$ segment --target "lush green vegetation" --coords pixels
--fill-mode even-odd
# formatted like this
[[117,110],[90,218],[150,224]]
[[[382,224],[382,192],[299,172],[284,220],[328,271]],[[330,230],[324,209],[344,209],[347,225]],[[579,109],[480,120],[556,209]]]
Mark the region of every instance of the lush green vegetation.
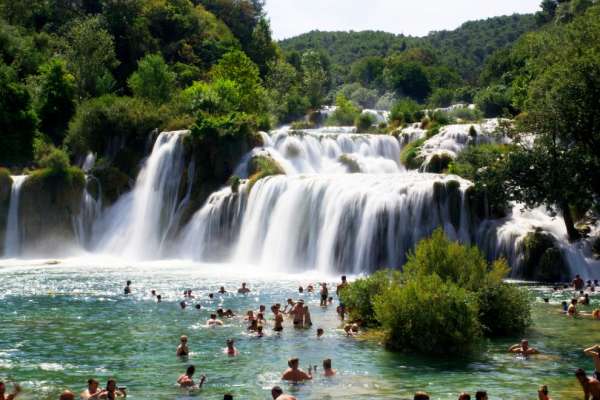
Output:
[[435,354],[453,354],[472,350],[483,336],[513,336],[522,333],[530,324],[529,300],[525,291],[502,282],[508,271],[507,263],[503,259],[490,264],[476,247],[464,246],[449,240],[439,228],[431,237],[420,242],[414,252],[410,254],[403,273],[382,271],[354,282],[342,292],[341,299],[348,308],[350,317],[371,326],[378,326],[386,332],[386,344],[393,349],[412,352]]

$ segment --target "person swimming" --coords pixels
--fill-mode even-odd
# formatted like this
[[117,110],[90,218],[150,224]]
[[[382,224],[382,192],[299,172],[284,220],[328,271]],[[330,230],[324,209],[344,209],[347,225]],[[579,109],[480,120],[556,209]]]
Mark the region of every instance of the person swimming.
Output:
[[237,349],[235,347],[235,343],[234,339],[228,339],[226,343],[226,348],[222,351],[229,356],[235,356],[239,355],[239,353]]
[[316,334],[317,338],[321,338],[324,334],[324,330],[322,328],[318,328],[316,332]]
[[549,396],[549,392],[548,387],[547,385],[543,385],[539,387],[538,392],[538,400],[552,400]]
[[303,310],[303,315],[304,313],[303,320],[303,324],[304,328],[310,328],[312,325],[311,315],[309,309],[308,305],[304,305]]
[[127,398],[126,388],[117,388],[117,383],[115,379],[109,379],[106,386],[105,390],[101,392],[98,396],[99,399],[104,399],[113,400],[119,397],[123,398]]
[[321,295],[320,302],[320,306],[323,307],[327,306],[327,302],[329,291],[328,293],[327,283],[323,282],[324,283],[321,283],[320,297]]
[[80,395],[81,400],[91,400],[96,399],[101,392],[98,381],[94,379],[88,379],[87,383],[88,385],[87,389],[83,391]]
[[183,388],[190,389],[202,388],[206,378],[203,374],[201,377],[200,381],[197,386],[193,380],[193,376],[195,373],[195,365],[191,365],[187,367],[186,372],[177,379],[177,383]]
[[184,357],[189,355],[189,349],[187,344],[188,342],[188,338],[185,334],[180,337],[180,343],[177,348],[176,353],[176,355],[180,357]]
[[592,400],[596,400],[600,399],[600,381],[594,378],[589,378],[584,370],[580,368],[574,373],[581,386],[584,392],[584,399],[588,399],[591,397]]
[[223,325],[223,323],[222,321],[217,319],[217,315],[215,314],[211,314],[209,320],[207,320],[207,326],[219,326]]
[[278,386],[274,386],[271,391],[272,399],[275,400],[297,400],[295,397],[290,395],[284,394],[283,390]]
[[238,290],[238,293],[241,294],[246,294],[250,292],[250,289],[246,287],[246,282],[243,282],[241,286]]
[[264,336],[263,330],[263,326],[262,325],[258,325],[256,331],[256,337],[261,338]]
[[6,386],[4,382],[0,380],[0,400],[14,400],[21,392],[21,388],[18,384],[14,384],[12,393],[10,394],[6,394]]
[[247,329],[249,331],[256,332],[258,329],[258,321],[255,319],[254,319],[250,321],[250,324]]
[[338,373],[332,367],[332,363],[331,359],[327,359],[323,360],[323,368],[324,370],[323,375],[326,377],[331,377],[336,375]]
[[219,294],[223,294],[227,293],[227,292],[224,287],[225,286],[221,286],[218,292]]
[[293,358],[288,361],[288,369],[283,373],[282,378],[284,381],[300,382],[312,379],[312,367],[309,367],[308,373],[303,371],[303,370],[299,368],[299,358]]
[[127,281],[126,286],[125,284],[125,289],[123,289],[123,293],[125,293],[125,295],[131,294],[131,281]]
[[585,282],[583,280],[580,276],[578,273],[572,281],[571,284],[575,290],[582,290],[584,287]]
[[509,350],[510,353],[513,353],[525,355],[530,355],[539,354],[538,350],[534,348],[529,346],[528,340],[524,339],[518,344],[516,344],[510,347]]
[[567,314],[569,316],[573,316],[577,315],[577,311],[576,307],[577,303],[577,298],[576,300],[575,298],[571,300],[571,303],[568,307]]
[[181,301],[179,304],[181,309],[183,310],[185,309],[187,305],[186,305],[185,301]]
[[282,314],[278,308],[275,305],[271,307],[271,311],[273,312],[274,316],[274,325],[273,329],[275,332],[279,332],[283,331],[283,324],[284,318]]

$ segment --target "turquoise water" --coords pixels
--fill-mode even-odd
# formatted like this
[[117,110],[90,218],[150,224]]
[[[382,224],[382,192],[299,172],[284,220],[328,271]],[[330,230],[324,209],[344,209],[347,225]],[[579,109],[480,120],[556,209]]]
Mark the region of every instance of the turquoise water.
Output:
[[[485,342],[478,355],[455,359],[430,358],[390,353],[374,342],[344,336],[333,306],[321,310],[317,296],[303,296],[310,306],[314,325],[311,330],[294,330],[287,320],[283,334],[275,335],[267,328],[267,336],[259,339],[246,334],[244,322],[238,318],[226,321],[224,328],[206,328],[204,324],[211,311],[219,307],[230,308],[239,314],[264,304],[284,303],[288,297],[298,298],[297,287],[318,281],[316,276],[273,276],[246,266],[212,265],[192,265],[174,262],[129,266],[115,264],[101,267],[80,260],[58,265],[15,265],[0,267],[0,380],[21,382],[25,389],[22,399],[54,399],[65,387],[80,393],[90,376],[104,381],[112,376],[128,389],[130,399],[222,399],[223,393],[230,392],[238,399],[269,399],[271,386],[280,385],[300,399],[409,399],[416,390],[425,390],[438,399],[456,399],[459,392],[486,389],[492,399],[513,399],[536,398],[537,385],[548,384],[553,399],[580,398],[580,392],[572,372],[579,366],[593,372],[593,364],[582,352],[582,348],[600,341],[600,322],[584,319],[570,319],[559,313],[560,301],[569,297],[569,293],[552,294],[546,287],[531,288],[535,323],[527,336],[532,344],[545,354],[525,360],[506,354],[507,346],[521,338]],[[323,358],[331,358],[339,376],[328,379],[321,377],[312,382],[296,386],[284,384],[279,380],[288,358],[299,356],[304,369],[309,363],[321,366]],[[196,365],[197,373],[208,376],[201,393],[190,395],[178,389],[175,381],[190,363]],[[244,279],[254,291],[248,296],[229,294],[210,300],[207,295],[223,285],[229,290],[237,288]],[[180,334],[188,334],[191,355],[187,362],[174,356]],[[198,298],[191,302],[203,304],[202,310],[180,308],[181,293],[189,287]],[[235,337],[241,356],[229,359],[222,352],[226,339]],[[126,279],[133,280],[133,295],[125,297],[122,293]],[[163,295],[163,303],[157,304],[150,295],[151,288]],[[325,337],[317,340],[316,327],[325,328]],[[540,297],[552,295],[551,304],[544,304]],[[592,302],[600,307],[600,293]]]

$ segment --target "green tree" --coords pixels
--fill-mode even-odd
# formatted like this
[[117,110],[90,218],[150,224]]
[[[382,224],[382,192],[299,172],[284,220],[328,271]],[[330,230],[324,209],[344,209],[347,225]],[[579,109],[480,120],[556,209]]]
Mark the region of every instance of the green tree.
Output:
[[380,88],[383,84],[383,72],[385,65],[384,59],[382,57],[374,56],[370,56],[359,60],[352,64],[350,71],[349,77],[351,81],[359,83],[366,87],[373,88]]
[[323,64],[320,54],[314,51],[308,51],[303,54],[301,61],[303,88],[304,92],[308,98],[311,106],[317,108],[321,105],[327,89],[327,73],[326,68]]
[[74,114],[76,106],[75,101],[75,94],[76,88],[75,79],[72,74],[68,72],[65,61],[61,59],[55,58],[40,68],[40,73],[35,101],[35,108],[40,119],[40,131],[49,136],[56,145],[61,144],[68,126],[68,122]]
[[67,34],[67,41],[66,56],[69,68],[76,78],[78,96],[81,98],[92,96],[98,93],[98,80],[111,75],[111,69],[115,67],[118,63],[116,59],[115,54],[113,39],[109,32],[105,29],[104,25],[100,17],[91,17],[87,19],[79,21],[71,28]]
[[32,157],[32,151],[33,139],[36,132],[38,120],[32,105],[32,101],[30,96],[24,85],[20,84],[17,80],[15,71],[11,68],[0,63],[0,159],[6,166],[19,165],[23,165],[29,162]]
[[407,96],[419,102],[424,102],[431,92],[431,86],[426,69],[422,64],[412,61],[405,62],[401,57],[393,57],[387,60],[384,75],[386,82],[389,87],[394,89],[399,96]]
[[157,54],[149,54],[139,61],[137,71],[132,74],[128,80],[128,84],[135,96],[147,99],[156,104],[162,104],[167,102],[171,99],[175,84],[176,76],[165,62],[161,55]]

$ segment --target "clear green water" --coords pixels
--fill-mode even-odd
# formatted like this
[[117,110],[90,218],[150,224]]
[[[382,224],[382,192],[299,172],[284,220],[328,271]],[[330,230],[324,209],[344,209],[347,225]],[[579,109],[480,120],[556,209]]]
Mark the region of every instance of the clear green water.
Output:
[[[269,388],[277,384],[301,399],[409,399],[416,390],[426,390],[437,399],[455,399],[461,391],[487,390],[492,399],[534,399],[538,385],[548,383],[553,399],[569,399],[582,397],[572,373],[579,366],[593,372],[593,363],[582,354],[582,348],[600,341],[600,321],[569,319],[558,312],[560,300],[568,298],[568,293],[554,295],[546,288],[531,288],[535,323],[527,337],[545,354],[526,360],[505,353],[507,346],[520,338],[487,342],[478,355],[457,359],[427,358],[389,353],[376,343],[343,336],[333,306],[328,309],[319,309],[317,297],[305,296],[312,311],[314,328],[306,331],[293,330],[288,321],[282,336],[270,334],[262,339],[247,336],[243,321],[234,318],[221,328],[207,329],[204,324],[210,312],[220,306],[239,312],[299,297],[296,287],[317,280],[309,275],[265,278],[268,274],[252,273],[248,267],[187,265],[174,263],[157,263],[133,267],[122,266],[100,267],[76,263],[72,265],[38,266],[32,265],[0,267],[0,380],[20,381],[26,389],[22,399],[55,399],[64,387],[80,392],[90,376],[104,381],[111,375],[127,387],[130,399],[222,399],[223,393],[232,392],[236,399],[269,399]],[[318,378],[313,382],[295,386],[283,384],[279,378],[290,356],[300,356],[303,368],[309,363],[321,365],[323,358],[332,358],[339,375],[332,379]],[[207,377],[205,388],[193,397],[182,392],[174,382],[190,362]],[[222,285],[231,290],[237,287],[242,279],[248,281],[253,291],[249,296],[227,295],[209,301],[207,294]],[[180,311],[181,292],[190,287],[203,307],[202,312],[192,308]],[[192,354],[187,363],[174,356],[180,334],[189,335]],[[230,359],[222,354],[225,339],[235,337],[241,356]],[[127,298],[121,294],[126,279],[134,280],[134,293]],[[165,296],[162,304],[156,304],[149,295],[152,288]],[[323,327],[327,333],[322,340],[315,339],[316,327]],[[551,305],[540,301],[545,292],[552,295]],[[600,294],[592,303],[600,306]]]

